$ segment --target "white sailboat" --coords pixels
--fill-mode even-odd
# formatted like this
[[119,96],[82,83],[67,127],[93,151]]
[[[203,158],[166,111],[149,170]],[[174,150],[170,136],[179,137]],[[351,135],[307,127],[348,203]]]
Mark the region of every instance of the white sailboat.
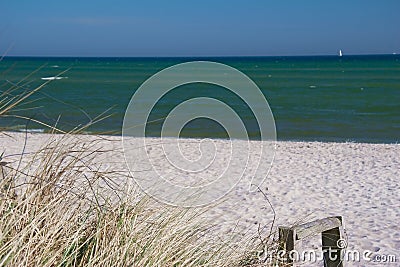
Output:
[[339,50],[339,57],[342,57],[343,56],[342,51],[343,50]]

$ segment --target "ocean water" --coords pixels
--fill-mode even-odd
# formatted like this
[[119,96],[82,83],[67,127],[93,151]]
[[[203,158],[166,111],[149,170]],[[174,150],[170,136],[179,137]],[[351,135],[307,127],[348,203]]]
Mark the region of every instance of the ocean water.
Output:
[[[125,110],[133,93],[147,79],[160,70],[178,63],[196,60],[207,60],[223,63],[238,69],[247,75],[259,86],[269,103],[275,118],[278,140],[337,141],[374,142],[395,143],[400,141],[400,55],[372,55],[365,56],[264,57],[200,58],[48,58],[6,57],[0,63],[0,92],[4,92],[14,86],[19,85],[13,94],[26,90],[32,90],[58,74],[64,78],[51,81],[14,110],[11,114],[30,118],[34,120],[11,117],[0,118],[0,127],[18,131],[49,131],[45,127],[35,122],[37,120],[67,131],[90,122],[98,117],[108,116],[85,130],[92,133],[120,134]],[[152,136],[159,136],[163,121],[175,106],[188,99],[202,96],[215,98],[226,103],[234,109],[244,122],[250,138],[256,140],[260,138],[258,125],[250,109],[241,99],[224,88],[213,85],[196,83],[176,88],[162,98],[151,112],[145,134]],[[227,138],[227,133],[221,125],[206,119],[196,119],[185,126],[180,135],[186,137],[198,137]]]

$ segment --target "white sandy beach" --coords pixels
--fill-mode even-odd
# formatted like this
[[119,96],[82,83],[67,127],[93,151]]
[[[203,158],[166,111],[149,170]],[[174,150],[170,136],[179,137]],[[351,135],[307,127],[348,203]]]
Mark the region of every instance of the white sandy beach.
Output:
[[[274,161],[268,177],[262,186],[276,212],[275,226],[282,225],[288,226],[330,216],[339,215],[343,216],[348,244],[348,248],[362,252],[368,250],[380,255],[395,255],[397,263],[387,263],[387,266],[397,266],[400,259],[400,144],[333,143],[311,142],[278,142]],[[273,212],[262,194],[258,192],[248,193],[248,179],[245,175],[235,188],[217,205],[208,212],[207,216],[213,216],[220,226],[219,233],[238,232],[257,233],[258,225],[270,227],[273,220]],[[9,133],[0,133],[0,153],[4,152],[4,160],[13,164],[17,164],[20,152],[24,151],[28,157],[38,150],[51,135],[35,133]],[[106,151],[98,152],[98,160],[102,162],[102,168],[127,173],[120,137],[106,137],[97,144]],[[199,154],[197,139],[182,143],[182,151],[189,156]],[[219,148],[218,152],[222,155],[219,159],[218,166],[228,160],[230,151],[223,143],[228,141],[214,140]],[[320,246],[318,237],[303,243],[303,249],[315,249]],[[345,263],[349,266],[382,266],[386,264],[361,261]],[[95,136],[80,136],[83,142],[100,138]],[[246,141],[236,141],[245,150],[248,145]],[[159,165],[167,170],[168,166]],[[304,266],[313,266],[305,262]]]

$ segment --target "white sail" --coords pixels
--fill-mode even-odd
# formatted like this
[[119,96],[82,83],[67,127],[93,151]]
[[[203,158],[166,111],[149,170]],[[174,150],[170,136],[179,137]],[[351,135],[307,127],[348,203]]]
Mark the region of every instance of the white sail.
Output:
[[339,50],[339,56],[342,57],[343,56],[342,51],[343,50]]

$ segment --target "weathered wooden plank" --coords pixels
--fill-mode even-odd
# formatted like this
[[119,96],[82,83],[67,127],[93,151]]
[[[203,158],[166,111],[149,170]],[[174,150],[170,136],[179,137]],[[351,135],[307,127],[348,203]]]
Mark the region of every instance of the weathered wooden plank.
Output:
[[296,240],[300,240],[323,232],[331,229],[341,227],[342,225],[342,220],[341,216],[337,216],[335,217],[330,217],[314,221],[300,225],[294,227],[293,229],[294,229],[296,234],[295,236]]
[[280,250],[285,251],[286,255],[285,255],[287,266],[293,266],[294,262],[290,256],[290,252],[295,251],[295,243],[301,240],[318,234],[322,234],[322,240],[324,260],[324,267],[343,267],[342,258],[343,260],[343,248],[338,248],[338,242],[341,238],[340,229],[342,226],[342,216],[337,216],[335,217],[330,217],[310,222],[292,227],[279,227],[279,232]]

